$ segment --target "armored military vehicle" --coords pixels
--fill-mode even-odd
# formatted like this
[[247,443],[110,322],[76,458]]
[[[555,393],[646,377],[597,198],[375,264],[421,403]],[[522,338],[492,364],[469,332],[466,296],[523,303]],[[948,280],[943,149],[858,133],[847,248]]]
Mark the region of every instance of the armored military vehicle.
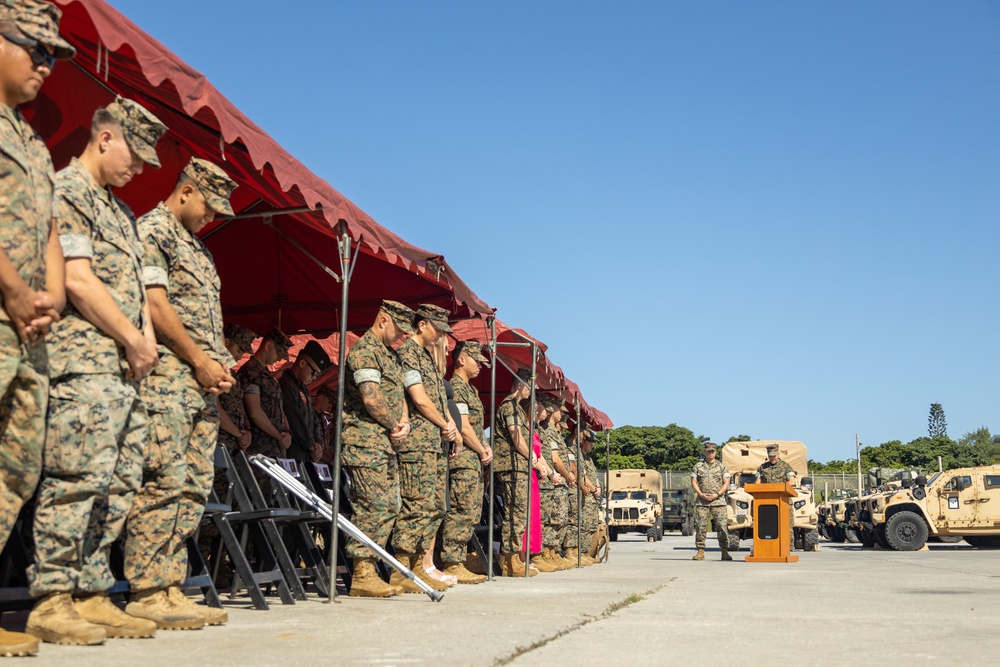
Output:
[[689,536],[694,533],[693,526],[694,519],[693,510],[693,491],[689,488],[680,490],[666,490],[663,495],[663,522],[664,530],[677,530],[684,536]]
[[608,531],[611,541],[617,541],[618,534],[636,532],[646,534],[648,541],[662,541],[663,533],[662,476],[655,470],[626,469],[609,471],[608,505],[609,515]]
[[953,541],[954,537],[964,538],[970,545],[982,548],[1000,548],[1000,465],[979,467],[956,469],[934,474],[930,477],[918,476],[913,482],[885,494],[883,502],[871,504],[871,519],[877,537],[880,530],[888,548],[903,551],[919,550],[931,537],[943,541]]
[[797,484],[796,488],[797,496],[789,499],[793,507],[794,548],[815,551],[820,540],[817,528],[818,514],[813,500],[812,481],[808,476],[807,452],[804,443],[797,441],[760,440],[756,441],[727,443],[721,450],[721,460],[732,475],[730,491],[727,495],[727,512],[730,550],[737,550],[742,539],[752,539],[752,496],[745,491],[745,484],[754,483],[757,468],[767,460],[766,445],[774,443],[779,445],[781,459],[787,462],[796,473]]

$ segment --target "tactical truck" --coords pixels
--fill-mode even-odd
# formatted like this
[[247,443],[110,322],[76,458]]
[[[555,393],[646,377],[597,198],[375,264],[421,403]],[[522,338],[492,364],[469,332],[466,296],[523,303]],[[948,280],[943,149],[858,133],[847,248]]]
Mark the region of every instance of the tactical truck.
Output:
[[609,471],[608,507],[609,513],[608,533],[611,541],[617,541],[618,535],[624,533],[644,533],[649,541],[659,541],[663,538],[662,497],[662,476],[655,470],[627,469]]

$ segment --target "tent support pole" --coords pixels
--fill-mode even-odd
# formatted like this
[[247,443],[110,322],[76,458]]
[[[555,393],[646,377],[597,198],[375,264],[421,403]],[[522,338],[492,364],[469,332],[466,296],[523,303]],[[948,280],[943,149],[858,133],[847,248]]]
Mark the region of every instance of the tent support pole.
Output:
[[341,285],[340,339],[338,353],[338,376],[334,446],[333,497],[333,519],[331,527],[330,550],[330,573],[331,583],[328,603],[337,602],[337,571],[339,532],[338,525],[341,484],[341,466],[343,411],[345,384],[345,365],[346,361],[349,285],[354,266],[351,260],[351,241],[345,225],[341,225],[341,237],[338,241],[341,259],[341,274],[338,279]]
[[[491,365],[490,394],[490,435],[489,439],[490,451],[494,451],[496,424],[496,372],[498,361],[496,350],[497,346],[496,339],[496,323],[495,316],[489,316],[488,321],[490,329],[489,346]],[[494,577],[493,541],[494,537],[494,505],[495,483],[493,471],[493,461],[491,460],[488,467],[489,490],[488,525],[488,580],[492,581]]]
[[583,465],[581,449],[582,419],[580,408],[581,403],[579,393],[575,395],[575,406],[577,419],[575,444],[576,454],[576,479],[577,513],[576,521],[577,529],[577,567],[582,568],[582,556],[581,552],[582,544],[582,489],[581,484],[583,472]]
[[[605,527],[609,524],[610,510],[608,501],[609,499],[608,492],[610,480],[610,431],[605,428],[606,444],[606,469],[604,490],[605,496]],[[607,562],[609,560],[610,548],[610,535],[608,538],[609,542],[606,548],[604,561]],[[662,504],[662,488],[659,502]]]

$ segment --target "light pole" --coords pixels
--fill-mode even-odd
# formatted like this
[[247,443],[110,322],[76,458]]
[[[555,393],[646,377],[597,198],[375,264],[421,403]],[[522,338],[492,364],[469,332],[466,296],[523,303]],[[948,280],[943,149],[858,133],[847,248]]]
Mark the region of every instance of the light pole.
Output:
[[858,434],[856,434],[856,446],[857,468],[858,496],[859,502],[862,494],[862,473],[860,453],[860,448],[862,443],[859,441]]

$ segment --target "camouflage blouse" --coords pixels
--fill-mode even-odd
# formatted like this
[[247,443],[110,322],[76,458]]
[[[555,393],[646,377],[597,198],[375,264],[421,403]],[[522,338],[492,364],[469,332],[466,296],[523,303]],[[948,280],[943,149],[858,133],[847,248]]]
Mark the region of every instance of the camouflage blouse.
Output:
[[[211,254],[198,237],[186,229],[163,202],[137,221],[139,235],[143,243],[143,279],[146,287],[161,287],[166,290],[171,304],[194,343],[210,357],[227,368],[236,363],[224,346],[223,325],[220,296],[221,283]],[[175,355],[168,347],[160,345],[160,357]]]
[[[238,377],[234,377],[233,388],[227,393],[219,395],[218,400],[222,409],[240,430],[249,430],[249,422],[243,401],[244,397],[242,386]],[[237,438],[220,428],[219,433],[219,441],[230,450],[238,446]]]
[[[144,311],[146,296],[142,280],[143,250],[131,217],[131,211],[106,188],[101,188],[79,160],[75,158],[56,176],[56,193],[60,200],[59,237],[64,257],[68,261],[85,258],[90,260],[92,273],[104,284],[118,308],[131,324],[140,330],[145,326]],[[117,373],[129,370],[123,347],[85,318],[68,300],[62,320],[53,326],[49,346],[50,371],[52,378],[71,373]]]
[[757,478],[760,483],[786,483],[790,478],[795,476],[794,470],[787,462],[780,460],[773,464],[766,460],[757,470]]
[[[262,409],[274,428],[280,432],[286,430],[281,392],[278,382],[271,373],[255,356],[251,355],[247,362],[242,366],[237,374],[237,378],[241,384],[244,395],[251,394],[258,395]],[[278,441],[260,429],[249,419],[252,441],[249,451],[253,453],[259,453],[269,456],[279,455],[283,452]]]
[[[696,480],[699,487],[703,493],[708,494],[719,493],[725,484],[725,479],[731,476],[725,465],[717,459],[711,463],[700,461],[695,465],[691,475],[692,479]],[[696,505],[707,506],[725,506],[726,500],[722,497],[708,502],[699,495],[696,500]]]
[[514,395],[510,395],[502,401],[498,408],[495,422],[496,428],[494,458],[494,470],[501,471],[524,471],[528,468],[525,457],[518,453],[514,446],[508,428],[517,424],[524,442],[530,448],[531,436],[526,414]]
[[402,366],[396,351],[385,346],[373,330],[369,330],[358,339],[346,357],[347,369],[343,410],[342,445],[344,465],[365,465],[370,456],[362,450],[374,450],[393,451],[386,428],[370,416],[361,396],[359,385],[365,382],[373,382],[379,385],[388,407],[389,414],[397,421],[402,419],[405,404]]
[[[454,400],[463,419],[468,421],[480,442],[485,445],[484,424],[484,409],[476,389],[458,375],[453,375],[450,381],[454,391]],[[462,452],[451,464],[453,469],[462,468],[482,469],[478,454],[467,447],[463,447]],[[461,432],[461,425],[456,425]]]
[[[416,384],[422,384],[428,397],[440,414],[446,418],[449,414],[443,379],[429,351],[412,338],[408,338],[398,349],[403,368],[404,387],[408,388]],[[441,430],[421,414],[407,393],[407,402],[412,429],[401,450],[408,451],[441,451],[442,443]]]
[[[34,290],[44,289],[46,251],[50,229],[53,219],[58,217],[58,205],[55,193],[55,175],[49,152],[41,138],[29,125],[19,111],[0,102],[0,209],[2,216],[0,227],[0,246],[22,278]],[[0,321],[10,321],[2,306],[4,298],[0,294]]]

